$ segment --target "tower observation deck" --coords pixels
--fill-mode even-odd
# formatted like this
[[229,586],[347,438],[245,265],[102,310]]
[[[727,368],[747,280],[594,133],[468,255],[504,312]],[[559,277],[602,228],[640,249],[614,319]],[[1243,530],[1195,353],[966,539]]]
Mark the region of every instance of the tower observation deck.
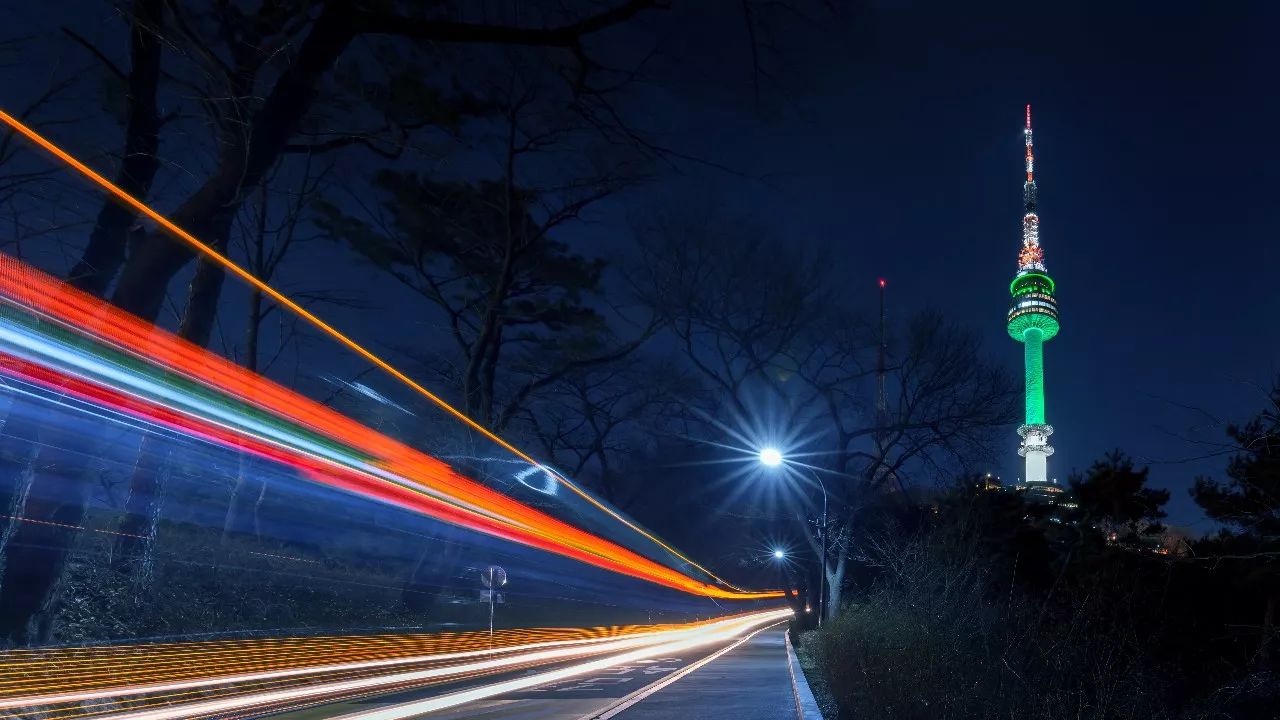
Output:
[[1010,286],[1011,304],[1007,319],[1007,329],[1011,337],[1024,345],[1025,394],[1025,422],[1017,429],[1021,440],[1018,454],[1025,458],[1026,468],[1025,481],[1029,483],[1047,483],[1047,458],[1054,450],[1047,440],[1054,430],[1052,426],[1046,423],[1043,357],[1043,345],[1057,335],[1059,327],[1056,287],[1044,264],[1044,255],[1039,236],[1039,220],[1036,207],[1037,189],[1034,174],[1033,142],[1029,104],[1026,108],[1025,143],[1025,163],[1026,177],[1023,188],[1025,211],[1023,219],[1023,243],[1018,258],[1018,270]]

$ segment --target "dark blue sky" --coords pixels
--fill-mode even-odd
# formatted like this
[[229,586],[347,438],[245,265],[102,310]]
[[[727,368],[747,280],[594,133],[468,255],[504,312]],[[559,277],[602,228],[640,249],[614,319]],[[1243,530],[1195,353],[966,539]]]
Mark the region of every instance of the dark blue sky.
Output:
[[[1034,108],[1042,238],[1050,271],[1058,284],[1064,330],[1046,349],[1048,419],[1057,427],[1050,473],[1062,479],[1116,446],[1151,464],[1153,483],[1173,490],[1172,519],[1206,528],[1185,492],[1196,474],[1220,472],[1224,458],[1182,462],[1218,449],[1186,440],[1221,441],[1221,420],[1242,419],[1263,407],[1265,388],[1280,368],[1277,226],[1280,106],[1274,90],[1276,13],[1264,3],[1029,3],[871,2],[776,25],[758,108],[751,100],[745,32],[682,5],[647,21],[665,46],[653,69],[661,82],[631,108],[634,119],[670,145],[737,170],[740,174],[693,168],[596,216],[583,235],[627,237],[626,212],[661,194],[687,187],[752,212],[788,243],[834,243],[840,250],[850,292],[874,309],[875,278],[888,277],[890,313],[899,319],[928,306],[983,331],[991,355],[1020,373],[1021,348],[1004,334],[1007,293],[1020,241],[1023,104]],[[118,57],[127,39],[107,3],[63,1],[16,11],[22,22],[67,47],[56,26],[70,21]],[[3,68],[8,88],[21,97],[55,60],[45,56]],[[82,147],[116,148],[119,131],[97,132],[92,119],[58,131]],[[993,470],[1011,478],[1020,472],[1012,428],[1006,453]]]
[[[791,242],[835,241],[850,269],[848,281],[873,309],[876,277],[889,278],[891,312],[898,317],[929,306],[984,330],[989,350],[1020,373],[1021,349],[1002,329],[1020,236],[1023,104],[1033,104],[1042,236],[1048,267],[1058,284],[1064,330],[1046,349],[1048,417],[1057,429],[1049,472],[1060,479],[1117,446],[1152,466],[1152,483],[1172,490],[1171,519],[1208,529],[1186,492],[1196,474],[1220,473],[1224,458],[1183,462],[1218,449],[1185,440],[1220,442],[1223,427],[1189,405],[1222,420],[1243,419],[1263,407],[1265,389],[1280,368],[1278,224],[1276,209],[1279,108],[1274,91],[1276,17],[1260,3],[1179,4],[1125,3],[932,3],[886,2],[848,11],[840,23],[792,27],[779,44],[785,55],[766,90],[785,97],[790,109],[754,115],[728,101],[711,109],[683,95],[653,110],[655,124],[678,118],[672,137],[720,162],[770,179],[757,183],[719,175],[716,193],[752,210]],[[718,36],[705,50],[741,63],[736,33],[690,33],[691,38]],[[994,470],[1009,478],[1020,474],[1012,429],[1007,454]]]

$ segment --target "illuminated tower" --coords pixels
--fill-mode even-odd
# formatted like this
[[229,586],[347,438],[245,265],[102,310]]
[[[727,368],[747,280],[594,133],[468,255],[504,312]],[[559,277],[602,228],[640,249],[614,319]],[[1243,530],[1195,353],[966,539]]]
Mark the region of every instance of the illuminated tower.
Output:
[[1024,185],[1023,245],[1018,258],[1018,271],[1010,287],[1012,299],[1007,321],[1007,329],[1011,337],[1024,344],[1025,394],[1025,422],[1017,430],[1022,440],[1019,451],[1026,464],[1024,480],[1028,483],[1047,483],[1047,459],[1054,449],[1047,441],[1054,428],[1045,422],[1043,344],[1056,336],[1059,330],[1059,323],[1054,281],[1048,275],[1039,238],[1039,222],[1036,209],[1037,189],[1033,174],[1033,147],[1030,108],[1029,104],[1026,108],[1025,143],[1026,178]]

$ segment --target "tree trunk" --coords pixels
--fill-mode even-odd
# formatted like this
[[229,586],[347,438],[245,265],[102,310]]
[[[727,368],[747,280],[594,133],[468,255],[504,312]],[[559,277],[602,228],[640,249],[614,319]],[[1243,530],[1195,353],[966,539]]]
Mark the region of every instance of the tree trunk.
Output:
[[[225,546],[229,536],[238,534],[260,536],[259,510],[265,495],[265,481],[254,472],[252,460],[242,456],[239,463],[237,478],[229,499],[224,521],[221,544]],[[245,355],[242,366],[256,373],[258,362],[258,349],[262,316],[263,295],[257,291],[251,291],[245,337]]]
[[[154,561],[154,547],[163,500],[173,439],[160,434],[147,434],[142,441],[139,459],[130,478],[129,493],[117,548],[119,553],[118,569],[132,568],[135,581],[143,585],[148,584]],[[201,347],[207,345],[211,335],[221,289],[225,276],[221,266],[202,260],[198,266],[190,286],[185,310],[177,335]]]
[[[427,612],[435,605],[440,597],[450,590],[464,545],[450,538],[452,532],[447,528],[442,528],[440,532],[421,538],[422,550],[409,577],[402,590],[402,601],[409,610],[416,612]],[[481,590],[477,583],[476,591]]]
[[[0,443],[0,474],[7,489],[0,502],[7,517],[0,552],[4,552],[5,573],[0,584],[0,635],[24,644],[31,639],[27,629],[40,613],[48,616],[55,603],[60,576],[85,511],[86,491],[67,487],[82,475],[65,465],[77,456],[67,453],[67,447],[43,446],[32,459],[32,439],[47,432],[46,427],[55,421],[53,414],[40,407],[6,421],[4,439]],[[156,101],[162,46],[158,36],[163,22],[163,0],[137,0],[133,3],[130,47],[129,104],[124,154],[114,182],[132,195],[144,198],[148,195],[160,164],[157,154],[160,123]],[[69,285],[101,297],[119,270],[137,214],[111,198],[102,204],[83,256],[68,274]],[[70,443],[83,445],[93,430],[86,427],[83,436],[64,438]],[[96,447],[88,447],[86,457],[97,456]],[[20,523],[15,517],[27,518],[36,522]],[[36,502],[29,502],[34,487]],[[47,473],[40,468],[58,468]]]
[[497,372],[503,340],[503,331],[500,324],[490,343],[482,374],[481,381],[482,421],[487,427],[500,432],[504,429],[496,423],[495,412],[496,393],[495,391]]
[[[306,39],[302,42],[295,59],[283,73],[238,142],[225,147],[219,158],[217,168],[203,186],[172,214],[176,224],[207,244],[225,248],[231,221],[243,201],[245,193],[258,185],[267,171],[276,161],[315,97],[319,81],[350,43],[355,31],[344,3],[326,3]],[[169,281],[194,257],[195,251],[182,241],[165,236],[156,236],[141,244],[125,266],[113,299],[115,305],[144,319],[155,320],[163,302]]]
[[[246,534],[251,531],[256,537],[260,537],[259,511],[265,495],[265,481],[254,472],[252,459],[242,455],[239,464],[237,478],[228,502],[220,544],[224,549],[230,536],[234,534]],[[258,372],[259,345],[261,325],[264,318],[264,295],[256,289],[250,289],[244,340],[245,349],[242,365],[252,372]],[[263,188],[257,226],[257,236],[254,242],[252,270],[265,281],[270,280],[270,273],[266,271],[266,230],[268,218],[267,192]]]
[[1276,593],[1270,592],[1267,597],[1262,626],[1262,635],[1258,655],[1260,668],[1268,668],[1270,664],[1272,644],[1276,633],[1275,624],[1275,614],[1277,602]]
[[264,298],[261,292],[255,289],[250,291],[247,324],[245,334],[245,346],[243,366],[252,372],[258,372],[258,363],[260,328],[263,317],[262,307]]
[[[205,347],[209,344],[215,323],[221,290],[225,282],[226,274],[222,266],[212,261],[202,258],[197,265],[195,273],[189,286],[185,310],[176,334],[180,337],[199,347]],[[228,216],[228,226],[217,229],[224,239],[230,230]],[[226,242],[214,246],[219,252],[226,252]]]
[[235,536],[256,536],[261,532],[257,515],[263,493],[265,489],[265,483],[256,469],[256,464],[252,458],[242,456],[239,465],[238,476],[230,498],[224,521],[221,544],[225,547],[229,539]]
[[[135,0],[132,9],[131,45],[130,53],[131,65],[128,81],[128,116],[126,126],[125,149],[115,183],[134,197],[145,198],[149,193],[160,163],[158,156],[160,121],[156,97],[160,74],[162,45],[158,35],[163,25],[164,0]],[[67,275],[69,284],[97,296],[102,296],[124,263],[129,229],[137,221],[137,211],[110,198],[101,208],[83,255]]]
[[125,506],[125,514],[119,526],[120,531],[113,554],[113,565],[117,571],[130,573],[139,584],[147,585],[154,564],[152,554],[170,462],[171,447],[164,437],[148,433],[143,439],[139,452],[139,457],[130,478],[130,484]]
[[517,190],[515,183],[515,157],[516,121],[512,117],[509,123],[505,170],[504,220],[505,232],[502,262],[493,283],[482,320],[480,332],[470,349],[464,377],[464,394],[468,415],[488,427],[493,421],[493,387],[501,341],[502,313],[514,277],[519,230],[516,226]]
[[0,581],[0,638],[13,645],[27,645],[37,639],[32,630],[35,625],[51,628],[50,616],[55,608],[61,576],[84,520],[96,443],[84,439],[95,435],[92,421],[69,415],[57,417],[51,412],[39,435],[40,450],[32,464],[33,483],[22,514],[25,521],[18,523],[10,538],[5,566]]
[[6,516],[0,519],[4,529],[0,537],[0,562],[12,532],[17,528],[15,517],[23,515],[25,502],[30,490],[34,472],[32,459],[37,447],[39,421],[31,415],[40,413],[44,408],[32,407],[25,399],[15,398],[4,427],[4,436],[0,440],[0,477],[4,485],[0,489],[0,511]]
[[848,555],[847,550],[841,549],[838,553],[835,565],[826,575],[827,595],[824,610],[824,622],[834,617],[838,614],[842,598],[843,582],[846,574]]

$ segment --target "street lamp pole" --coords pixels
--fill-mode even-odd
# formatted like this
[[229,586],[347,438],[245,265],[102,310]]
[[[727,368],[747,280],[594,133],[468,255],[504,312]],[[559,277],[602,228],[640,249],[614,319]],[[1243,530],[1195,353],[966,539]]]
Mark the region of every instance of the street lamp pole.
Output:
[[[821,478],[815,469],[806,465],[800,465],[807,469],[810,475],[820,488],[823,500],[822,509],[820,565],[819,607],[818,626],[822,626],[824,619],[827,603],[826,583],[828,544],[828,510],[829,498],[827,490]],[[760,462],[767,467],[777,467],[787,460],[777,448],[767,447],[760,450],[758,456]]]
[[827,600],[826,585],[828,542],[828,494],[824,484],[816,471],[809,467],[810,474],[817,483],[822,492],[823,501],[821,531],[819,606],[818,626],[821,627],[824,621]]

